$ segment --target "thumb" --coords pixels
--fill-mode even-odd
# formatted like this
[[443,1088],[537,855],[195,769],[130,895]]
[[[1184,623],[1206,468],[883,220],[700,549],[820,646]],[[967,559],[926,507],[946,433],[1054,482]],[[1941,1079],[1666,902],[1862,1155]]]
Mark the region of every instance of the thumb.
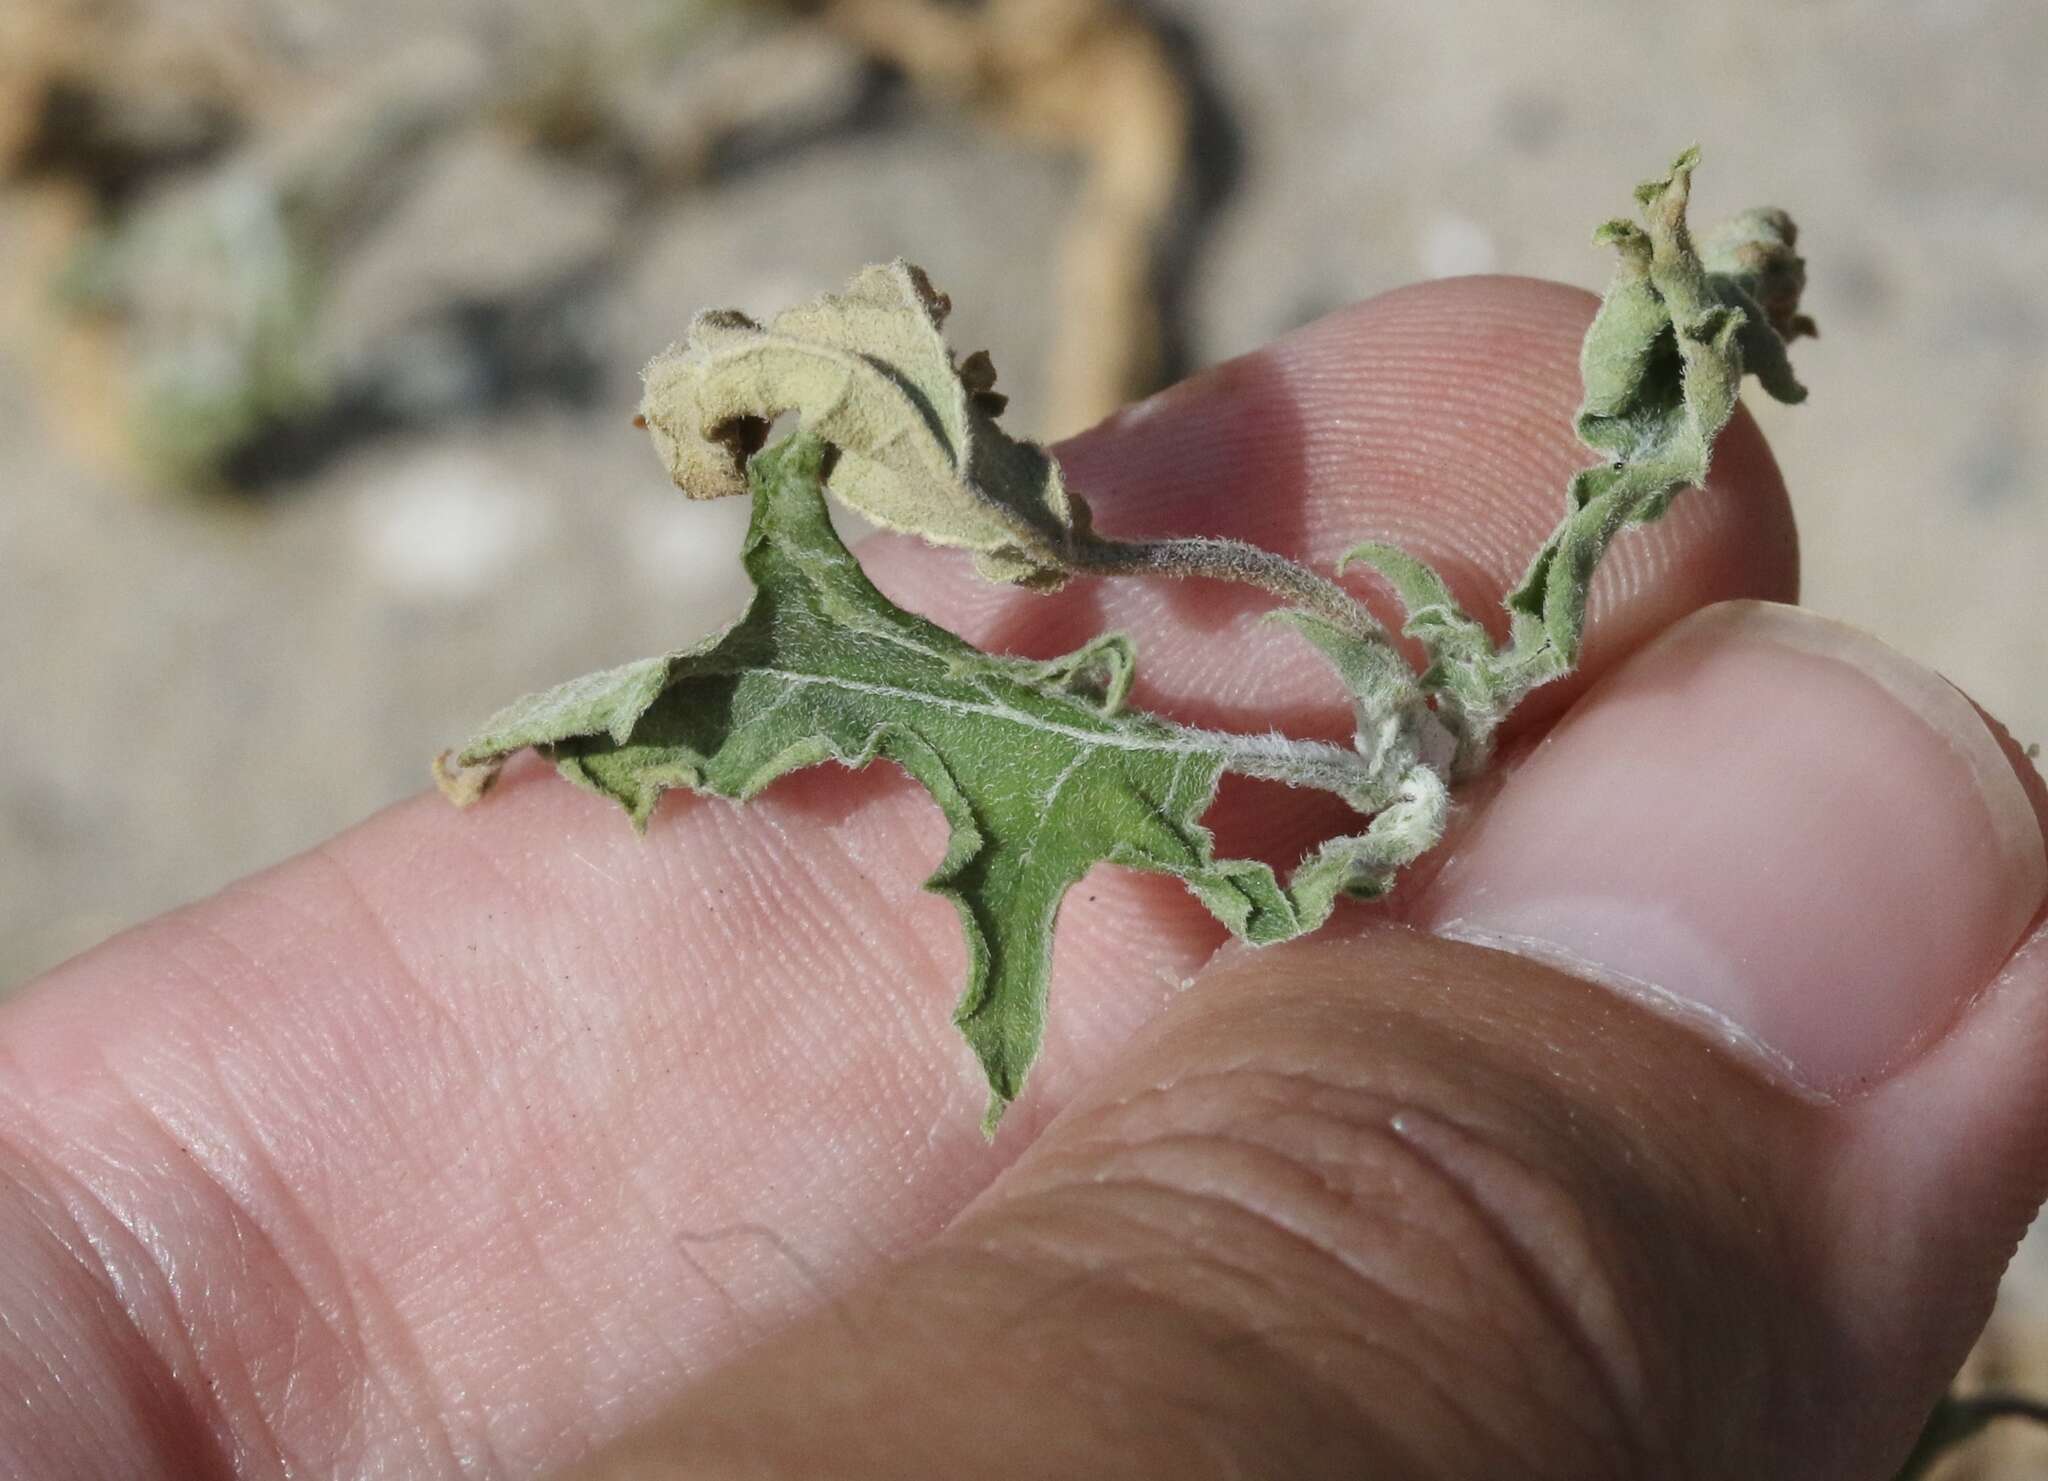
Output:
[[2000,742],[1956,692],[1864,636],[1784,608],[1738,603],[1686,621],[1593,691],[1471,817],[1450,861],[1407,908],[1421,930],[1375,918],[1350,933],[1220,960],[959,1220],[916,1257],[713,1375],[599,1463],[595,1475],[1100,1476],[1882,1476],[1896,1463],[1987,1312],[1997,1278],[2048,1177],[2038,1126],[2048,1106],[2048,937],[2013,951],[2039,915],[2048,878],[2037,808]]

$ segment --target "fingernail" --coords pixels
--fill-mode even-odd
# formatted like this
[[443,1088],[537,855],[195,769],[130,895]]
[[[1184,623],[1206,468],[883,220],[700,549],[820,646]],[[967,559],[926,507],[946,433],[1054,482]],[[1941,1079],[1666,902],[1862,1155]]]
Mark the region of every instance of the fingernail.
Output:
[[1791,607],[1744,601],[1712,607],[1680,623],[1590,692],[1485,805],[1418,906],[1418,922],[1440,933],[1539,956],[1672,1008],[1726,1041],[1755,1051],[1796,1084],[1829,1095],[1877,1082],[1944,1031],[2005,962],[2048,893],[2048,856],[2039,819],[2007,755],[1961,692],[1865,633]]

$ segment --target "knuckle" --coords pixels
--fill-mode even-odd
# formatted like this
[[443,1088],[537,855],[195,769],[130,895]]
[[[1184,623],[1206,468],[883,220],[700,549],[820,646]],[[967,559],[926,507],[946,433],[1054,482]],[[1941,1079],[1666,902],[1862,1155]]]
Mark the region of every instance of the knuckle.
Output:
[[337,1295],[337,1259],[252,1140],[228,1124],[186,1125],[117,1083],[103,1085],[89,1128],[72,1127],[17,1098],[0,1124],[1,1201],[11,1193],[43,1232],[39,1252],[58,1283],[52,1317],[70,1330],[65,1399],[105,1444],[145,1457],[136,1473],[255,1475],[346,1467],[357,1454],[367,1393],[362,1338]]
[[10,1104],[0,1126],[0,1249],[6,1249],[8,1295],[0,1317],[0,1383],[14,1400],[13,1415],[0,1434],[0,1472],[7,1474],[68,1474],[115,1458],[179,1455],[195,1477],[227,1474],[206,1404],[179,1376],[135,1298],[130,1244],[104,1202],[39,1147],[33,1130]]

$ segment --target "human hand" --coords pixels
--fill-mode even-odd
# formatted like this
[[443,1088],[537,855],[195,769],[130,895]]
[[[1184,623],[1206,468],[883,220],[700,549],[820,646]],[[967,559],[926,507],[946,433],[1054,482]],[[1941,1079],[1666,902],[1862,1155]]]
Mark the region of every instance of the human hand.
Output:
[[[2035,935],[2047,882],[2034,790],[1955,693],[1868,642],[1772,609],[1723,608],[1643,654],[1652,637],[1712,601],[1794,596],[1797,558],[1782,484],[1753,424],[1737,417],[1706,489],[1619,545],[1600,578],[1584,669],[1518,715],[1524,759],[1471,805],[1442,870],[1298,945],[1218,956],[1221,929],[1170,880],[1102,871],[1069,895],[1058,941],[1047,1052],[992,1147],[977,1132],[978,1074],[947,1022],[962,958],[951,907],[918,890],[944,839],[930,803],[887,768],[793,776],[744,809],[680,798],[637,840],[607,805],[521,766],[473,813],[415,800],[266,875],[114,940],[0,1007],[0,1394],[0,1467],[29,1475],[534,1475],[581,1462],[599,1476],[1883,1475],[1982,1323],[2004,1258],[2048,1185],[2048,937]],[[1237,535],[1323,566],[1359,539],[1392,537],[1439,564],[1478,611],[1519,575],[1581,453],[1569,431],[1588,296],[1528,282],[1468,279],[1395,293],[1197,379],[1061,450],[1108,527]],[[1139,639],[1141,703],[1198,723],[1345,736],[1346,715],[1311,653],[1247,631],[1255,601],[1209,588],[1079,583],[1052,599],[987,588],[955,564],[880,541],[862,552],[885,590],[984,644],[1056,653],[1107,627]],[[1761,1072],[1699,1027],[1539,962],[1431,934],[1449,928],[1693,996],[1787,1057]],[[1287,861],[1334,821],[1318,798],[1227,788],[1213,818],[1226,848]],[[1641,655],[1532,751],[1593,678]]]

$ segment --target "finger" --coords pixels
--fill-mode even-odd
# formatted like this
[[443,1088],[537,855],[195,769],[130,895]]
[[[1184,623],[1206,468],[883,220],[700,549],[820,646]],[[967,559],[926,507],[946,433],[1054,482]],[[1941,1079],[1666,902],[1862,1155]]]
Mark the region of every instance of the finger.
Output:
[[2048,933],[2013,955],[2048,892],[2041,817],[2000,743],[1956,692],[1863,635],[1787,610],[1743,604],[1686,623],[1591,693],[1507,783],[1423,904],[1424,918],[1521,955],[1389,925],[1220,960],[932,1246],[721,1370],[581,1474],[596,1481],[706,1474],[931,1478],[971,1473],[999,1455],[1006,1477],[1873,1476],[1891,1474],[1985,1313],[2004,1258],[2048,1184],[2048,1159],[2021,1129],[2047,1111]]
[[[1172,882],[1100,871],[1072,894],[1061,925],[1049,1050],[1005,1143],[984,1147],[974,1126],[975,1070],[948,1022],[965,960],[951,908],[918,888],[944,850],[936,813],[900,776],[819,772],[790,779],[745,808],[681,798],[637,841],[612,810],[525,767],[485,806],[458,817],[431,800],[402,806],[327,847],[75,962],[5,1009],[6,1122],[58,1240],[102,1277],[128,1327],[81,1329],[79,1362],[111,1406],[125,1403],[138,1350],[224,1446],[292,1445],[309,1470],[483,1464],[515,1475],[573,1456],[664,1389],[935,1231],[1213,950],[1222,933]],[[1442,560],[1475,598],[1490,598],[1549,519],[1576,453],[1566,426],[1589,299],[1543,285],[1492,280],[1393,295],[1245,359],[1064,450],[1108,527],[1250,534],[1319,560],[1352,539],[1396,537]],[[979,634],[1015,612],[1130,628],[1147,641],[1151,692],[1207,717],[1251,719],[1268,702],[1316,724],[1324,682],[1277,633],[1244,630],[1245,608],[1207,615],[1218,595],[1121,583],[1034,605],[932,587],[921,604]],[[1657,529],[1624,542],[1600,600],[1591,652],[1610,656],[1694,603],[1729,594],[1783,594],[1793,578],[1783,492],[1749,423],[1736,423],[1710,485]],[[345,1395],[358,1419],[342,1432],[321,1431],[309,1393]]]

